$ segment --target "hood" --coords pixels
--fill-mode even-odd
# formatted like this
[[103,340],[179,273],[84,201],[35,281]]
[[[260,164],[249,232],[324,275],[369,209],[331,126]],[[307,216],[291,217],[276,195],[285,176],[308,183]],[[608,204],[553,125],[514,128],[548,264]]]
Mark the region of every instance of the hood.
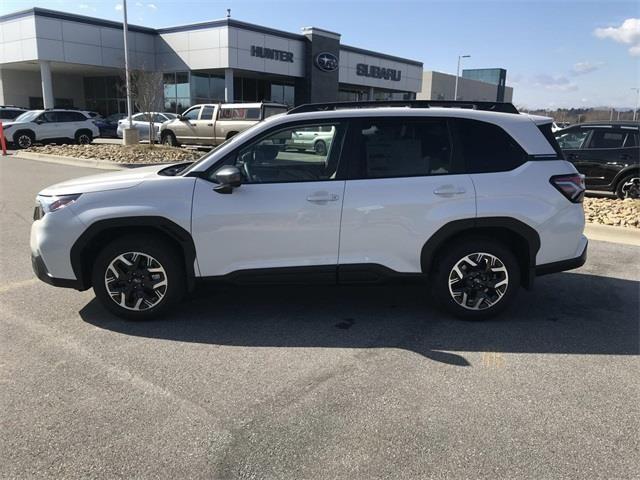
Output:
[[147,178],[154,176],[159,171],[169,166],[169,164],[162,164],[153,166],[136,168],[82,177],[59,183],[48,187],[41,191],[38,195],[48,196],[87,193],[130,188],[139,184]]

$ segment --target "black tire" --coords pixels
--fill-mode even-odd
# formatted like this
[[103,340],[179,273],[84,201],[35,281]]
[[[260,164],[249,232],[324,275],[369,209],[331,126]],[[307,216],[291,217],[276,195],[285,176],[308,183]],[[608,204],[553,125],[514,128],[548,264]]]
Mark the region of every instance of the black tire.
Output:
[[323,140],[319,140],[315,142],[314,146],[314,150],[316,154],[321,155],[326,155],[327,151],[327,147],[325,142]]
[[[184,266],[181,262],[181,257],[168,242],[145,235],[129,235],[117,239],[106,246],[98,255],[95,261],[92,273],[93,289],[98,300],[111,312],[120,317],[131,320],[144,320],[160,316],[181,300],[186,292],[186,282]],[[120,289],[124,291],[119,294],[124,296],[124,307],[114,299]],[[154,279],[157,285],[166,279],[166,286],[157,290],[152,287]],[[116,259],[122,255],[133,264],[129,266]],[[109,267],[112,261],[119,274],[116,278]],[[111,276],[112,294],[107,289],[108,276]],[[153,274],[147,270],[150,263],[152,268],[160,266],[163,272],[157,272],[158,268],[153,268]],[[140,254],[137,259],[130,254],[135,251]],[[151,256],[157,263],[145,262]],[[140,303],[137,301],[144,296]]]
[[166,146],[177,147],[179,146],[179,144],[174,134],[174,133],[169,131],[170,132],[162,132],[161,143]]
[[33,146],[35,142],[35,136],[32,132],[28,131],[20,131],[15,133],[13,138],[13,142],[16,147],[20,149],[24,149],[29,148]]
[[[441,257],[436,260],[430,279],[431,283],[431,292],[435,301],[450,313],[459,318],[469,320],[482,320],[493,317],[506,309],[515,297],[521,283],[520,270],[516,256],[507,246],[487,237],[475,236],[455,242],[446,248]],[[457,268],[464,274],[463,278],[450,286],[450,278],[460,278],[453,270],[469,254],[474,262],[479,259],[476,268],[465,262]],[[506,271],[492,272],[488,261],[492,260],[490,256],[497,258],[495,268],[505,267]],[[506,288],[493,289],[490,285],[502,283],[507,278]],[[476,298],[481,302],[479,309],[473,309]],[[489,254],[481,258],[473,255],[477,253]],[[458,293],[456,301],[453,291]],[[463,299],[466,307],[462,306]],[[500,297],[499,290],[503,290]],[[488,305],[493,301],[493,305]]]
[[[640,172],[636,172],[628,175],[623,178],[617,183],[615,191],[616,196],[620,199],[631,198],[640,198]],[[633,179],[639,179],[634,182]],[[628,185],[631,181],[632,185]]]
[[92,143],[93,139],[92,134],[90,131],[82,130],[75,133],[75,142],[78,144],[83,145],[87,145]]

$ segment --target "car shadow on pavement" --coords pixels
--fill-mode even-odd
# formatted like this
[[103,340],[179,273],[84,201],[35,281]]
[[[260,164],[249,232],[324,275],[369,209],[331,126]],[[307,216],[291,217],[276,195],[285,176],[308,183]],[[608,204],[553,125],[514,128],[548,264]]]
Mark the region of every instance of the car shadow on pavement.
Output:
[[208,286],[197,291],[170,314],[160,319],[141,322],[125,321],[110,314],[94,299],[79,312],[83,320],[98,327],[129,335],[178,341],[220,345],[256,347],[397,348],[412,351],[439,362],[463,366],[469,364],[463,357],[452,352],[541,353],[635,355],[639,353],[639,312],[640,282],[578,273],[562,273],[537,279],[534,291],[520,291],[514,305],[498,319],[480,322],[458,321],[430,305],[424,285],[411,284],[378,286],[293,286],[265,287]]

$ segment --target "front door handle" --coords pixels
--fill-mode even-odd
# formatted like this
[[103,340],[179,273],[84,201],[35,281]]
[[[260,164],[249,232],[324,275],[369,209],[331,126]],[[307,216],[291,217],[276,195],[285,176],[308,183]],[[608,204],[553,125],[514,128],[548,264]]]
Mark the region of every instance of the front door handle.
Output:
[[458,195],[466,193],[466,190],[462,187],[450,185],[445,185],[435,189],[433,193],[440,196],[449,196]]
[[574,160],[578,159],[578,154],[573,153],[569,153],[567,156],[568,159],[570,160]]
[[317,192],[312,194],[307,197],[307,201],[314,203],[318,203],[322,204],[331,201],[337,201],[340,197],[336,194],[331,194],[327,192]]

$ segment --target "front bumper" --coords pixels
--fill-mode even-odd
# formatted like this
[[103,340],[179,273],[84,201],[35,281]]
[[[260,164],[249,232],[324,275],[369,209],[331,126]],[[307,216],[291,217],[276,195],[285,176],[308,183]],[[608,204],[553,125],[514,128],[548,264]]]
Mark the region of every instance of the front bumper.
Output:
[[579,268],[585,264],[587,257],[588,242],[586,242],[583,250],[580,256],[574,258],[535,266],[535,275],[540,276],[560,272]]
[[82,290],[82,286],[78,280],[56,278],[51,275],[41,257],[32,253],[31,260],[33,270],[36,276],[42,281],[53,286],[67,288],[72,288],[78,290]]

